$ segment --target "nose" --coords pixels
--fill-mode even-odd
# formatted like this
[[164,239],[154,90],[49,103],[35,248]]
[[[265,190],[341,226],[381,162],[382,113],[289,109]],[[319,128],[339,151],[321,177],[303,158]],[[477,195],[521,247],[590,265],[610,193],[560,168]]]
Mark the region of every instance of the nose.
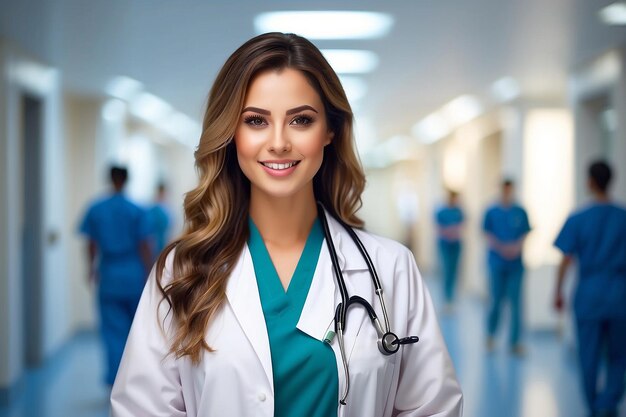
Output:
[[275,153],[280,154],[291,151],[291,143],[287,133],[282,129],[282,128],[278,127],[273,130],[272,136],[269,142],[269,150]]

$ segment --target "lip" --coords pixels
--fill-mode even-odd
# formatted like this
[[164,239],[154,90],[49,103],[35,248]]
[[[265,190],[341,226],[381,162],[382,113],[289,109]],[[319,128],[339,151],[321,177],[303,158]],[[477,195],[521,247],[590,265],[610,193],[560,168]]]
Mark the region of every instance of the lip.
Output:
[[[288,176],[295,171],[300,161],[298,160],[265,160],[263,161],[259,161],[259,163],[264,170],[270,175],[274,177],[284,177]],[[269,167],[263,164],[289,164],[292,163],[296,163],[289,168],[281,169],[274,169]]]

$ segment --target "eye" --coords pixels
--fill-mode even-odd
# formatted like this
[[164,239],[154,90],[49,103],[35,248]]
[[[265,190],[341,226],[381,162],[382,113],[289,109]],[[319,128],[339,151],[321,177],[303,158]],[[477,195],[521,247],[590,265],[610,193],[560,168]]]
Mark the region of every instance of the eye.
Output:
[[314,119],[310,116],[306,115],[296,115],[292,120],[289,125],[305,126],[310,124],[313,123]]
[[267,124],[267,122],[264,117],[263,117],[259,115],[249,115],[251,116],[246,116],[244,119],[244,123],[252,127],[259,127],[263,126]]

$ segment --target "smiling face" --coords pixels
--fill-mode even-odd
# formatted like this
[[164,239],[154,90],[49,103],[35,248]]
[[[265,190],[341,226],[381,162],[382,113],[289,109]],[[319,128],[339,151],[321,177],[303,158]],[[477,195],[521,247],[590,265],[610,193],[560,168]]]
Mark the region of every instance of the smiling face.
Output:
[[234,139],[240,168],[251,183],[251,198],[313,198],[313,178],[321,166],[323,159],[324,147],[330,143],[333,135],[328,129],[324,107],[320,97],[304,75],[298,70],[288,68],[281,70],[268,70],[257,75],[249,86]]

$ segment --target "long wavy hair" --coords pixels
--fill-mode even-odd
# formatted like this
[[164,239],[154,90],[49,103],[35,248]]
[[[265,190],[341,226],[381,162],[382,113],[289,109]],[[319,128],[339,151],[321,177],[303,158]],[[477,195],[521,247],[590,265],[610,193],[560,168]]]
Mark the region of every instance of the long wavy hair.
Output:
[[[239,166],[233,140],[249,85],[256,75],[265,71],[289,68],[301,71],[319,95],[324,105],[329,128],[334,134],[331,143],[324,148],[323,162],[313,181],[315,196],[332,215],[355,227],[362,227],[363,223],[355,214],[361,205],[361,195],[365,185],[365,178],[354,148],[353,135],[353,115],[339,78],[318,49],[307,39],[293,34],[267,33],[247,41],[230,56],[219,73],[210,91],[199,144],[195,154],[195,165],[199,175],[199,182],[196,188],[187,193],[184,200],[185,226],[183,234],[168,246],[158,258],[156,269],[157,282],[163,296],[169,305],[174,330],[170,351],[179,358],[188,355],[194,363],[199,363],[203,350],[212,351],[205,339],[206,328],[225,302],[227,281],[245,245],[249,234],[247,218],[249,209],[250,185]],[[163,276],[167,255],[175,249],[171,277],[164,283]]]

